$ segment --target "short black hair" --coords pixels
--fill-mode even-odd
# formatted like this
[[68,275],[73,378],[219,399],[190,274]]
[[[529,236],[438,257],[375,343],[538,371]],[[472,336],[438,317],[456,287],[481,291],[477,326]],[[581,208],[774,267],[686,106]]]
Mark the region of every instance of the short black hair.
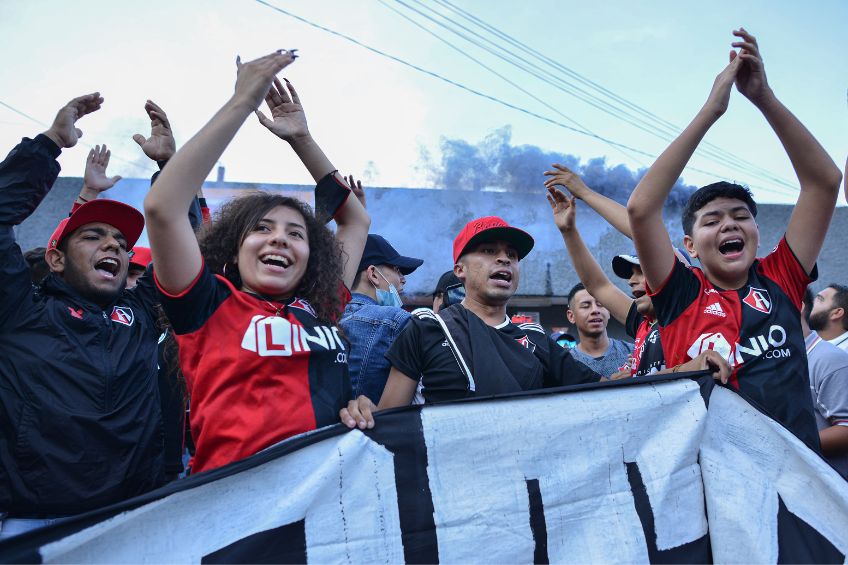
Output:
[[50,270],[45,258],[46,247],[37,247],[26,251],[23,255],[29,267],[31,276],[31,281],[36,284],[40,283],[50,272]]
[[583,283],[576,283],[568,293],[567,298],[568,308],[571,309],[571,304],[573,299],[577,292],[587,289]]
[[749,189],[741,185],[724,181],[720,181],[700,188],[690,196],[684,208],[681,219],[684,234],[691,236],[695,220],[695,214],[708,203],[718,198],[729,198],[743,201],[754,218],[757,214],[757,207]]
[[848,330],[848,286],[835,283],[831,283],[825,288],[830,288],[834,289],[833,303],[835,307],[843,309],[845,314],[842,319],[842,323],[843,329]]
[[813,303],[815,298],[812,290],[811,286],[807,286],[804,294],[803,301],[802,317],[809,325],[811,313]]

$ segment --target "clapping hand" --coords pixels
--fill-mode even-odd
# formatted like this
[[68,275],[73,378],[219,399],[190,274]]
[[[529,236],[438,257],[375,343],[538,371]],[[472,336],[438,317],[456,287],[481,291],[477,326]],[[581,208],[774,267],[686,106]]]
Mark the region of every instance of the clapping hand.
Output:
[[176,151],[176,146],[172,130],[166,114],[159,106],[152,101],[148,100],[145,104],[144,108],[148,115],[151,121],[151,130],[150,137],[146,138],[140,134],[133,135],[133,139],[141,148],[147,157],[157,162],[166,161],[172,157]]
[[119,176],[108,177],[106,173],[111,154],[106,145],[96,145],[88,154],[84,175],[83,191],[91,191],[96,194],[89,193],[88,199],[97,197],[96,195],[114,186],[123,177]]
[[285,78],[286,88],[282,85],[278,79],[274,78],[273,83],[265,98],[266,103],[271,114],[270,119],[260,110],[256,110],[256,114],[261,124],[283,140],[290,142],[298,138],[310,136],[304,111],[297,92],[291,83]]
[[76,127],[77,120],[90,113],[99,110],[104,100],[98,92],[75,98],[59,110],[52,125],[44,134],[52,140],[61,148],[69,148],[75,146],[82,135],[82,131]]

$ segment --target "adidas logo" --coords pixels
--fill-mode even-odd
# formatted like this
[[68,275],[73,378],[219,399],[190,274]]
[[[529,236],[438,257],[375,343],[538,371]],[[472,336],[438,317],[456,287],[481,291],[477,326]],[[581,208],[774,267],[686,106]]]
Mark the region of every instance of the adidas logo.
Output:
[[722,308],[720,304],[717,302],[710,305],[705,308],[704,313],[718,316],[723,318],[727,316],[727,315]]

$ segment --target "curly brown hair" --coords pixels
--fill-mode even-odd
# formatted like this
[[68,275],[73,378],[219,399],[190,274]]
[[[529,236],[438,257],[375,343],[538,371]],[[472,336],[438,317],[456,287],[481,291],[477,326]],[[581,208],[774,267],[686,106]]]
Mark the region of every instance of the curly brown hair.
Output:
[[198,235],[201,251],[207,266],[213,273],[223,275],[237,288],[241,288],[242,282],[239,272],[234,263],[243,241],[269,211],[279,206],[288,207],[300,213],[305,221],[310,252],[306,270],[294,293],[299,297],[305,299],[313,306],[318,318],[325,322],[334,323],[340,318],[342,311],[340,292],[342,269],[341,251],[331,231],[316,218],[310,206],[294,198],[263,192],[255,192],[231,200],[221,207],[211,223],[202,225]]

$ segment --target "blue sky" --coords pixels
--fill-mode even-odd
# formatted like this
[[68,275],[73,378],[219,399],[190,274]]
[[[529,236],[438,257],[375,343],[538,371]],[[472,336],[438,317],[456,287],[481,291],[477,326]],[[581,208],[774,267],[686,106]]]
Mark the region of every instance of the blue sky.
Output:
[[[441,136],[477,141],[498,127],[512,125],[514,142],[577,155],[585,160],[599,155],[634,168],[650,165],[651,158],[628,152],[486,100],[390,60],[282,14],[253,0],[110,2],[31,0],[6,0],[0,4],[0,25],[7,53],[0,71],[0,101],[41,121],[50,122],[57,108],[75,95],[100,89],[106,100],[103,110],[81,122],[85,142],[110,144],[116,157],[110,169],[125,176],[146,176],[150,171],[130,135],[147,131],[144,100],[151,97],[168,111],[180,144],[189,138],[229,97],[234,82],[236,53],[250,59],[278,48],[298,48],[301,57],[283,73],[299,88],[313,134],[338,168],[379,186],[426,186],[429,178],[419,168],[422,147],[437,157]],[[780,99],[809,127],[842,168],[848,151],[846,116],[848,3],[837,1],[810,3],[753,1],[745,2],[520,2],[452,0],[457,5],[576,72],[678,126],[684,126],[703,103],[714,78],[727,61],[732,28],[743,25],[758,37],[771,85]],[[267,2],[489,95],[565,123],[573,119],[600,136],[656,156],[667,143],[552,87],[553,73],[539,80],[482,52],[443,30],[436,32],[544,101],[540,103],[399,16],[392,8],[438,30],[396,0]],[[734,92],[729,111],[708,135],[707,141],[791,184],[795,178],[784,152],[762,116],[740,95]],[[309,177],[287,147],[251,119],[221,158],[230,181],[308,183]],[[795,201],[790,190],[747,170],[696,157],[684,175],[686,182],[700,185],[720,177],[750,183],[759,201]],[[0,105],[0,135],[6,148],[44,128]],[[63,174],[81,175],[87,148],[79,147],[61,156]],[[402,0],[419,11],[449,13],[435,1]]]

